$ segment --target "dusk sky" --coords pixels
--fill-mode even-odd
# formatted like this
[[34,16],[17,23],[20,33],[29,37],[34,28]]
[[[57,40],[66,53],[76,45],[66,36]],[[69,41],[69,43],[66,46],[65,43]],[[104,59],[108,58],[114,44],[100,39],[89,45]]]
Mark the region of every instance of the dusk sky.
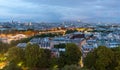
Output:
[[86,22],[120,22],[120,0],[0,0],[0,21],[11,21],[12,19],[16,21],[35,21],[40,22],[44,21],[49,22],[58,22],[68,20],[77,20],[79,19]]

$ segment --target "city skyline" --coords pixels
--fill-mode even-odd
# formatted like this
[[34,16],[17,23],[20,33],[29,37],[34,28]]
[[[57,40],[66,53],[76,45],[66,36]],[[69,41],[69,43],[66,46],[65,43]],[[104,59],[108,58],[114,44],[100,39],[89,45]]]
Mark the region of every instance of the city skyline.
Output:
[[118,23],[120,22],[119,18],[120,14],[120,10],[119,6],[120,1],[118,0],[86,0],[75,0],[77,1],[71,0],[6,0],[0,0],[0,21],[9,21],[13,20],[18,21],[24,21],[33,22],[37,21],[54,22],[59,22],[69,20],[81,20],[87,22],[109,22],[114,23],[112,22]]

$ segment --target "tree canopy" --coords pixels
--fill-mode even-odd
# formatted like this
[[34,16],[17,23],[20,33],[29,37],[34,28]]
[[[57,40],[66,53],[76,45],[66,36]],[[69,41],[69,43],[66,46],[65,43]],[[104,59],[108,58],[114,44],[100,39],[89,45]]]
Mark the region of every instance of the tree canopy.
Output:
[[71,34],[69,33],[79,32],[76,30],[67,30],[65,34]]
[[101,46],[99,47],[93,51],[89,53],[88,54],[84,59],[84,63],[85,67],[90,68],[88,69],[102,70],[119,70],[120,65],[119,64],[120,59],[119,56],[120,58],[120,53],[114,50],[118,50],[119,49],[115,49],[115,48],[111,50],[111,48],[108,48],[104,46]]
[[65,45],[67,46],[65,47],[66,51],[65,52],[61,52],[60,55],[59,60],[58,58],[58,63],[59,67],[62,67],[66,65],[78,64],[79,60],[80,62],[81,52],[78,46],[72,43],[69,43]]

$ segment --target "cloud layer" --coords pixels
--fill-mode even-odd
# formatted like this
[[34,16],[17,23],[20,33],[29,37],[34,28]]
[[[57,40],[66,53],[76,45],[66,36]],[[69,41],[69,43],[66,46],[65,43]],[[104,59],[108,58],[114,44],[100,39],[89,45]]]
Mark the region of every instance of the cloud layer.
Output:
[[9,21],[13,19],[16,20],[23,21],[42,21],[53,22],[57,22],[67,20],[76,20],[80,19],[84,21],[91,22],[97,22],[101,21],[102,22],[120,22],[120,4],[120,0],[0,0],[0,21]]

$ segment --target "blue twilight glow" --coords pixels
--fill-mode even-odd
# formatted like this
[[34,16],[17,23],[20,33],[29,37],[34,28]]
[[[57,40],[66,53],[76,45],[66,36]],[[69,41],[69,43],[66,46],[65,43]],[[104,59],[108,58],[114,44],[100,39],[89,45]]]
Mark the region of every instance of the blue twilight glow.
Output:
[[13,20],[24,21],[40,21],[55,22],[67,20],[78,20],[78,19],[89,22],[99,22],[97,21],[106,22],[120,22],[120,0],[0,0],[0,21],[9,21],[13,19]]

